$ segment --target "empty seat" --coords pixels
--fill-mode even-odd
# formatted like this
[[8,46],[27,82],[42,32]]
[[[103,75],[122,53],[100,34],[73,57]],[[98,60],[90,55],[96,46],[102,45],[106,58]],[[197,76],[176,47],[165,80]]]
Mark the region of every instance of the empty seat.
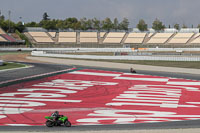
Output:
[[51,38],[47,37],[34,37],[34,40],[39,43],[53,43],[54,42]]
[[8,40],[10,42],[16,42],[16,40],[12,37],[6,34],[1,34],[1,36]]
[[172,41],[171,39],[169,43],[171,44],[175,43],[173,44],[184,44],[188,42],[190,38],[173,38]]
[[147,44],[163,44],[167,42],[168,39],[169,41],[170,37],[174,34],[172,33],[156,33],[155,35],[151,37],[149,41],[148,40]]
[[122,39],[123,38],[105,38],[103,42],[104,43],[121,43]]
[[143,43],[144,38],[127,38],[124,43],[133,43],[134,44]]
[[172,44],[174,43],[175,44],[184,44],[188,42],[194,34],[195,33],[178,33],[167,43]]
[[152,38],[146,43],[151,44],[163,44],[169,39],[167,38]]
[[80,38],[97,38],[97,32],[80,32]]
[[144,39],[146,35],[146,33],[129,33],[125,41],[123,42],[126,43],[133,43],[134,44],[143,43]]
[[58,41],[60,43],[76,43],[76,38],[59,38]]
[[130,38],[144,38],[146,35],[146,33],[129,33],[127,37]]
[[168,38],[172,36],[174,34],[172,33],[157,33],[152,37],[155,38]]
[[64,37],[69,38],[76,38],[76,32],[59,32],[59,38],[66,38]]
[[109,34],[108,32],[107,38],[123,38],[125,34],[124,32],[110,32]]
[[173,37],[176,38],[190,38],[195,34],[193,33],[178,33]]
[[83,43],[97,43],[98,42],[97,38],[80,38],[80,42]]
[[1,36],[0,37],[0,42],[7,42],[7,40]]
[[49,37],[46,32],[27,32],[33,37]]

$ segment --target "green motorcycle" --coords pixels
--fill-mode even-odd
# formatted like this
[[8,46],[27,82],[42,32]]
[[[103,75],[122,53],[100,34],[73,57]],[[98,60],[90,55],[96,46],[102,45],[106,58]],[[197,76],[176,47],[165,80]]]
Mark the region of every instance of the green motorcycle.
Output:
[[55,120],[53,117],[49,116],[45,116],[45,119],[47,119],[46,124],[47,127],[60,126],[65,125],[63,126],[70,127],[71,127],[71,122],[69,121],[67,116],[65,116],[61,115],[58,119],[59,120]]

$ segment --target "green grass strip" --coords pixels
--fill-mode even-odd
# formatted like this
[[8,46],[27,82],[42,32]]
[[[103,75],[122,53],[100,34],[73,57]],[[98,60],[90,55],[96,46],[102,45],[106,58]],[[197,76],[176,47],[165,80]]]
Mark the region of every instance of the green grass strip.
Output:
[[26,67],[26,65],[24,64],[16,63],[4,62],[4,63],[1,67],[0,65],[0,70],[8,70],[6,69],[10,70],[9,69],[19,68]]

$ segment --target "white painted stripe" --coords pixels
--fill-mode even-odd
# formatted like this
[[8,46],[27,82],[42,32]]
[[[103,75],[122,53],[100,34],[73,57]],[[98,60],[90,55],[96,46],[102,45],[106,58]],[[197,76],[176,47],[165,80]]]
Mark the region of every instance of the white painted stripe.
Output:
[[153,94],[158,94],[171,95],[176,95],[180,96],[181,94],[181,92],[170,92],[172,93],[165,91],[167,92],[160,92],[146,91],[126,91],[123,93],[132,94],[140,94],[138,93],[142,94],[140,93],[144,94],[148,93]]
[[182,81],[184,82],[167,82],[167,84],[172,85],[200,85],[200,82],[186,82]]
[[180,101],[164,101],[150,100],[142,100],[128,99],[114,99],[111,101],[126,101],[139,102],[144,102],[157,103],[177,103]]
[[72,74],[77,74],[88,75],[101,76],[109,76],[114,77],[121,76],[121,74],[115,74],[107,73],[103,73],[89,72],[75,71],[73,72],[69,72]]
[[179,98],[181,95],[182,94],[178,95],[173,95],[175,96],[171,95],[157,95],[143,94],[123,94],[119,96],[132,96],[133,98],[140,97],[148,97],[155,98],[153,97],[167,98]]
[[137,77],[139,78],[125,77],[116,77],[113,79],[118,79],[127,80],[131,80],[144,81],[151,81],[164,82],[168,82],[169,79],[165,78],[141,78]]
[[174,98],[163,98],[149,97],[140,97],[142,96],[138,97],[127,94],[119,94],[121,95],[116,97],[119,98],[129,98],[133,99],[131,98],[140,99],[145,99],[158,100],[168,100],[177,101],[180,99],[176,98],[178,99]]
[[187,102],[185,103],[192,104],[200,104],[200,102]]
[[24,124],[6,124],[4,125],[13,126],[30,126],[32,125]]
[[5,101],[5,99],[10,100],[23,100],[36,101],[46,101],[59,102],[69,102],[78,103],[82,101],[83,100],[67,100],[53,99],[39,99],[33,98],[35,99],[31,98],[20,98],[6,97],[0,97],[0,99],[4,99]]

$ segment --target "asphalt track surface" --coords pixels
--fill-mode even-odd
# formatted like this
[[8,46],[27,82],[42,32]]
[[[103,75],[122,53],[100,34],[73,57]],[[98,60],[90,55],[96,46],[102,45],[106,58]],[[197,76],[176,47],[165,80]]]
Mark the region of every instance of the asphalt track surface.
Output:
[[[58,127],[48,128],[44,126],[23,126],[19,127],[11,126],[2,126],[0,127],[0,131],[28,131],[35,132],[62,131],[89,131],[110,130],[125,130],[152,129],[169,129],[190,128],[200,128],[200,120],[194,120],[190,121],[186,121],[168,122],[155,123],[139,124],[132,124],[112,125],[108,125],[88,126],[73,126],[70,128],[62,127]],[[9,80],[13,80],[30,76],[35,75],[57,71],[63,70],[74,67],[75,66],[58,65],[47,64],[33,63],[27,63],[25,64],[30,65],[33,67],[22,69],[5,71],[1,71],[0,74],[0,82],[3,82]],[[142,71],[138,71],[136,70],[138,74],[143,74],[160,76],[169,77],[182,78],[187,79],[200,80],[200,78],[198,75],[180,74],[174,73],[158,72]],[[125,72],[129,72],[129,70],[101,68],[87,67],[80,66],[76,66],[78,68],[84,69],[85,68],[110,71]]]

